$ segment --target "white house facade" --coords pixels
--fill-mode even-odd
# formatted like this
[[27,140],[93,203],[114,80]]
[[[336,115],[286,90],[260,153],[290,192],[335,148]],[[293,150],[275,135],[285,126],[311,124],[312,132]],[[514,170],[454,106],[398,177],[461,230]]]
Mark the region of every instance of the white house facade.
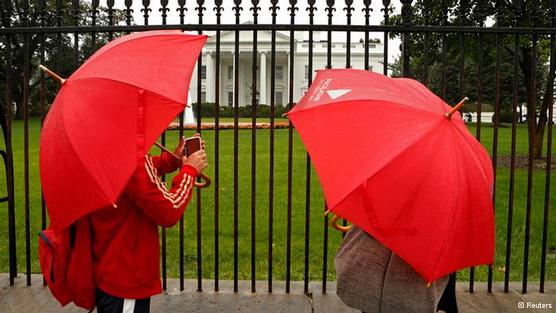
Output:
[[[201,102],[214,103],[218,92],[221,106],[233,106],[234,92],[234,77],[235,31],[221,33],[220,46],[220,71],[216,74],[216,35],[210,36],[202,52],[202,61]],[[294,66],[290,66],[290,37],[281,33],[276,32],[275,69],[275,104],[285,106],[289,101],[289,88],[290,68],[293,68],[293,102],[296,103],[301,98],[308,88],[309,40],[295,40],[293,52],[294,56]],[[271,45],[272,33],[268,31],[258,31],[257,36],[257,73],[256,77],[257,91],[257,104],[271,105]],[[239,105],[243,106],[252,104],[252,94],[251,90],[253,75],[252,71],[253,51],[253,32],[240,32],[239,41]],[[327,48],[326,33],[315,32],[314,36],[312,57],[313,63],[313,70],[324,69],[327,63]],[[369,71],[383,72],[383,45],[379,43],[369,43]],[[346,68],[346,42],[331,42],[331,60],[333,68]],[[352,68],[364,69],[365,46],[363,42],[351,42],[350,62]],[[193,102],[197,102],[197,73],[194,72],[190,87],[190,94]],[[215,74],[220,76],[220,87],[216,91],[215,84]]]

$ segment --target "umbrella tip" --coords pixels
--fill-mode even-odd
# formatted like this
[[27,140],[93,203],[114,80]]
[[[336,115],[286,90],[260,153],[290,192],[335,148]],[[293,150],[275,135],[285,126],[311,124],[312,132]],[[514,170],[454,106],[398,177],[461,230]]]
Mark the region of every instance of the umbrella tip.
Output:
[[115,208],[117,208],[119,207],[115,204],[113,204],[111,205]]
[[444,115],[447,119],[451,119],[451,117],[454,113],[462,108],[466,100],[467,102],[469,99],[468,97],[464,97],[459,103],[450,110],[451,111],[444,114]]
[[66,82],[66,79],[63,78],[49,69],[45,66],[41,64],[39,64],[38,68],[45,72],[51,77],[55,79],[62,85]]
[[430,288],[431,287],[431,283],[429,283],[431,282],[427,283],[427,288]]

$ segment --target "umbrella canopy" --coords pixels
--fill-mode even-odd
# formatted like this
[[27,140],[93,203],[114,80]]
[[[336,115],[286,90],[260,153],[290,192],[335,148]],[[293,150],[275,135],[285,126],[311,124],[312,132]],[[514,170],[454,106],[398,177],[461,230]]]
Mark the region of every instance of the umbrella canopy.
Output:
[[494,242],[493,205],[491,195],[493,180],[492,164],[487,152],[469,132],[458,112],[448,119],[445,114],[452,108],[417,81],[403,78],[395,79],[367,71],[347,69],[319,70],[310,89],[300,101],[288,114],[311,157],[323,188],[327,204],[331,211],[355,224],[377,239],[407,262],[429,282],[461,268],[481,264],[489,264],[493,262]]
[[40,175],[51,224],[54,229],[63,229],[79,218],[99,208],[114,204],[118,198],[137,165],[138,157],[142,157],[176,115],[184,109],[191,77],[195,64],[207,37],[185,34],[179,31],[150,31],[123,36],[109,43],[100,49],[64,82],[45,120],[40,139]]

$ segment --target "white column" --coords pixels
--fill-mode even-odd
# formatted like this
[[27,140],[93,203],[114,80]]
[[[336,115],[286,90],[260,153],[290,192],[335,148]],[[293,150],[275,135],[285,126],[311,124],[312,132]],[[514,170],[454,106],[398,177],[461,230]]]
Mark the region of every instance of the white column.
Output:
[[214,71],[214,63],[212,53],[208,52],[205,54],[206,70],[206,78],[205,82],[206,90],[206,102],[213,103],[215,100],[215,90],[214,86],[215,82]]
[[267,102],[266,89],[266,74],[267,76],[266,69],[266,53],[261,51],[260,56],[260,74],[259,72],[260,78],[260,87],[259,85],[260,93],[260,98],[259,103],[262,104],[266,104]]
[[[232,86],[233,99],[235,99],[235,73],[236,69],[235,58],[235,51],[233,51],[231,52],[232,60]],[[235,104],[235,102],[233,102],[232,105],[233,107]],[[238,86],[238,93],[240,88]]]
[[290,56],[290,52],[288,51],[286,52],[287,58],[287,69],[283,71],[284,82],[285,82],[286,87],[285,92],[283,95],[283,105],[287,107],[289,105],[290,97],[289,99],[290,89],[290,73],[291,67]]

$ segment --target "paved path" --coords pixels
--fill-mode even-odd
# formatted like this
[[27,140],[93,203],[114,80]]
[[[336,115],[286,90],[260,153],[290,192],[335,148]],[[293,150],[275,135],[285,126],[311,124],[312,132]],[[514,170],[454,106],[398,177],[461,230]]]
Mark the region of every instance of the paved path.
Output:
[[[275,282],[273,285],[274,293],[268,294],[266,281],[257,282],[257,293],[250,293],[251,281],[239,281],[240,292],[233,293],[233,281],[220,281],[220,292],[213,292],[213,281],[205,280],[203,287],[205,291],[201,292],[196,291],[197,284],[196,280],[186,280],[184,292],[179,292],[179,281],[171,278],[168,282],[168,289],[165,294],[152,297],[151,312],[246,312],[282,312],[355,313],[360,311],[351,309],[344,305],[334,292],[335,286],[333,282],[328,283],[328,294],[322,295],[322,286],[320,282],[310,283],[310,294],[304,295],[302,282],[292,282],[290,294],[285,294],[285,282]],[[530,284],[530,293],[523,295],[519,292],[521,283],[512,283],[510,294],[503,293],[501,284],[496,283],[491,294],[486,293],[486,283],[476,283],[475,288],[476,292],[472,294],[464,290],[468,285],[462,282],[458,286],[458,304],[461,313],[505,312],[556,312],[556,282],[548,283],[544,294],[538,293],[538,284]],[[42,288],[42,279],[40,275],[33,275],[32,279],[33,285],[29,287],[25,285],[25,275],[20,275],[14,286],[9,286],[8,274],[0,274],[0,312],[5,313],[17,312],[34,313],[43,313],[86,312],[70,305],[61,308],[46,288]],[[519,302],[533,306],[551,305],[553,309],[531,308],[519,309]]]

